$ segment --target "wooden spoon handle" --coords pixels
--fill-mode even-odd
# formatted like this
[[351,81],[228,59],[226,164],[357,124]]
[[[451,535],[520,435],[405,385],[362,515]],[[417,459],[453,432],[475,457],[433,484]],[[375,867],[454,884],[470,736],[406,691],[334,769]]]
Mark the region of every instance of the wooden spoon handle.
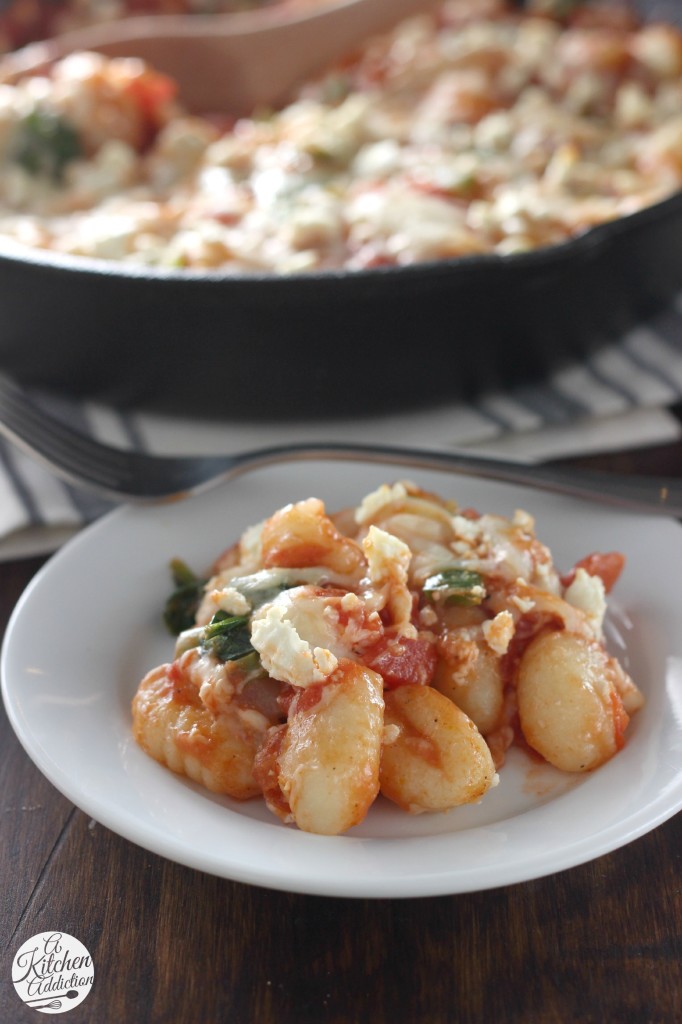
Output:
[[81,29],[25,47],[0,61],[0,81],[13,83],[22,75],[44,71],[51,63],[75,51],[92,50],[111,56],[140,57],[178,82],[182,102],[192,111],[223,111],[243,115],[262,105],[275,105],[284,101],[296,85],[320,72],[371,36],[391,28],[404,18],[433,7],[437,0],[338,0],[334,3],[299,11],[277,7],[228,15],[158,16],[136,17]]

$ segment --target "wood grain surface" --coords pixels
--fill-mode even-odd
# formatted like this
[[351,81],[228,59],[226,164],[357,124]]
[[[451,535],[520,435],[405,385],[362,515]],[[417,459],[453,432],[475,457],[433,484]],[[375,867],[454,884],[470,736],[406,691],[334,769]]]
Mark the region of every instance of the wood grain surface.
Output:
[[[94,956],[95,984],[85,1001],[59,1018],[71,1024],[219,1024],[505,1024],[678,1024],[682,1019],[682,814],[624,848],[585,865],[536,881],[474,894],[416,899],[359,900],[293,895],[233,883],[173,864],[122,839],[74,808],[46,781],[21,748],[0,710],[0,897],[1,901],[0,1023],[37,1022],[39,1012],[21,1003],[11,983],[11,962],[22,942],[39,932],[57,929],[79,938]],[[619,469],[678,474],[682,471],[682,443],[653,450],[580,462]],[[0,565],[0,626],[4,626],[21,592],[42,563],[35,559]]]

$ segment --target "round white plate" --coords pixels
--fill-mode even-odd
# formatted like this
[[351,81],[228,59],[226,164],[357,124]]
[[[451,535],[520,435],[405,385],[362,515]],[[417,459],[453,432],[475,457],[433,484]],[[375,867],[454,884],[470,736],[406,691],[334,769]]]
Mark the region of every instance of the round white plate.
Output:
[[443,814],[409,816],[380,798],[362,824],[340,838],[309,835],[278,822],[259,800],[241,803],[213,795],[155,763],[136,746],[130,732],[130,701],[144,672],[171,657],[173,645],[159,618],[170,587],[168,561],[178,555],[201,572],[247,527],[289,501],[316,495],[332,510],[353,504],[382,482],[396,479],[396,468],[321,462],[265,468],[190,501],[158,507],[121,509],[85,531],[52,558],[27,589],[11,618],[2,655],[3,696],[12,725],[28,754],[57,789],[93,818],[131,841],[172,860],[223,877],[284,890],[339,896],[398,897],[450,894],[521,882],[574,866],[626,844],[666,820],[682,806],[682,528],[673,520],[636,516],[536,492],[434,472],[403,474],[463,505],[507,515],[522,507],[536,516],[539,537],[551,546],[559,569],[569,569],[577,559],[594,550],[621,550],[628,563],[611,601],[607,635],[610,648],[622,658],[646,696],[646,707],[633,718],[624,750],[592,775],[570,776],[530,761],[521,751],[512,750],[498,786],[479,803]]

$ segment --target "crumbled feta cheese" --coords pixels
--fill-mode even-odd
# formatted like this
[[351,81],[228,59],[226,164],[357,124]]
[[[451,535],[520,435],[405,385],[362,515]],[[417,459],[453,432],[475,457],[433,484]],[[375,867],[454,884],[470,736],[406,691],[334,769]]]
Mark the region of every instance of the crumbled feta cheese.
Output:
[[251,604],[236,588],[227,586],[221,589],[212,590],[207,596],[209,601],[215,606],[215,611],[221,610],[230,615],[239,616],[248,615],[251,610]]
[[358,611],[361,607],[362,603],[358,595],[352,592],[348,592],[341,600],[341,607],[344,611],[349,613]]
[[362,546],[368,562],[368,573],[370,581],[376,585],[380,585],[387,580],[395,580],[405,584],[412,555],[410,548],[405,542],[381,529],[372,525],[362,542]]
[[534,584],[546,591],[553,594],[558,595],[560,591],[560,587],[559,578],[549,556],[548,560],[539,562],[535,565],[534,580]]
[[408,492],[405,483],[399,482],[391,486],[384,484],[374,491],[365,496],[357,508],[355,514],[355,519],[358,524],[362,525],[375,518],[382,508],[394,502],[399,502],[407,497]]
[[362,147],[356,156],[352,166],[353,172],[360,177],[365,178],[383,177],[393,172],[398,168],[400,161],[400,147],[394,139],[385,139]]
[[411,622],[413,600],[408,585],[408,572],[412,556],[410,548],[406,543],[397,537],[377,527],[372,525],[361,543],[368,562],[368,578],[373,587],[386,589],[386,604],[392,616],[394,624],[399,627],[403,635],[411,637],[416,636],[416,629]]
[[312,647],[308,642],[300,637],[294,625],[286,616],[287,610],[286,606],[275,601],[263,606],[253,617],[251,627],[251,642],[260,655],[263,666],[268,674],[275,679],[303,688],[325,680],[334,672],[338,665],[338,660],[332,652],[320,647]]
[[596,575],[591,575],[581,567],[576,570],[574,579],[565,591],[564,596],[565,600],[574,607],[584,612],[589,624],[597,637],[601,634],[606,608],[605,588],[602,579]]
[[341,240],[343,227],[340,203],[336,199],[321,192],[314,192],[305,204],[301,203],[291,214],[289,222],[284,231],[285,240],[296,250],[306,251],[323,249]]
[[[529,597],[524,597],[519,594],[513,594],[511,597],[511,602],[516,605],[522,613],[529,613],[535,606],[535,601]],[[519,587],[523,589],[527,588],[524,580],[519,578],[516,582]]]
[[398,740],[400,733],[400,727],[396,724],[384,725],[383,734],[383,745],[386,746],[390,745]]
[[533,516],[527,512],[521,509],[517,509],[514,513],[512,521],[513,525],[518,528],[529,534],[534,534],[535,530],[535,520]]
[[458,540],[464,541],[473,546],[477,545],[481,539],[482,533],[480,522],[458,514],[452,517],[452,526]]
[[438,621],[438,616],[435,610],[432,606],[426,605],[419,612],[419,620],[422,626],[427,628],[435,625]]
[[502,610],[493,619],[483,622],[481,628],[488,646],[497,654],[501,656],[505,654],[514,635],[515,629],[514,618],[508,610]]

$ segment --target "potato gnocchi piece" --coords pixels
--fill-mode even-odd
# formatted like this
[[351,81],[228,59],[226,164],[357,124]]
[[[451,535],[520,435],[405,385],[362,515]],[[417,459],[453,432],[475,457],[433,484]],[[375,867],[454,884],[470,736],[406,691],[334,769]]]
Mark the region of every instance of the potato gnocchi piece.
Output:
[[520,722],[523,735],[530,746],[557,768],[570,772],[582,772],[594,769],[609,759],[624,745],[624,734],[629,718],[618,689],[617,678],[621,673],[601,646],[581,635],[561,631],[542,633],[530,642],[519,663],[517,690]]
[[264,749],[257,762],[256,771],[271,809],[286,820],[293,820],[300,829],[320,834],[337,835],[360,823],[378,795],[384,703],[382,695],[383,684],[380,674],[344,658],[335,673],[328,681],[298,692],[291,705],[287,725],[278,728],[269,748]]
[[324,503],[314,497],[303,501],[288,505],[274,513],[264,524],[260,536],[263,566],[268,567],[290,567],[323,566],[340,573],[351,574],[364,571],[366,565],[364,556],[358,544],[340,533],[333,522],[326,514]]
[[433,688],[407,685],[385,693],[385,726],[398,729],[395,738],[383,747],[380,778],[382,794],[410,813],[447,810],[457,806],[479,800],[497,780],[494,764],[486,743],[471,719],[445,696]]
[[242,800],[256,796],[261,790],[253,775],[253,762],[270,722],[261,714],[229,705],[218,714],[213,713],[201,701],[198,688],[173,664],[162,665],[148,673],[142,681],[133,700],[133,735],[138,744],[156,761],[204,786],[211,791]]
[[474,723],[482,735],[486,736],[498,726],[502,714],[504,701],[504,683],[499,658],[485,643],[482,637],[464,640],[460,646],[462,660],[450,660],[445,657],[440,659],[433,682],[434,687],[459,707]]

